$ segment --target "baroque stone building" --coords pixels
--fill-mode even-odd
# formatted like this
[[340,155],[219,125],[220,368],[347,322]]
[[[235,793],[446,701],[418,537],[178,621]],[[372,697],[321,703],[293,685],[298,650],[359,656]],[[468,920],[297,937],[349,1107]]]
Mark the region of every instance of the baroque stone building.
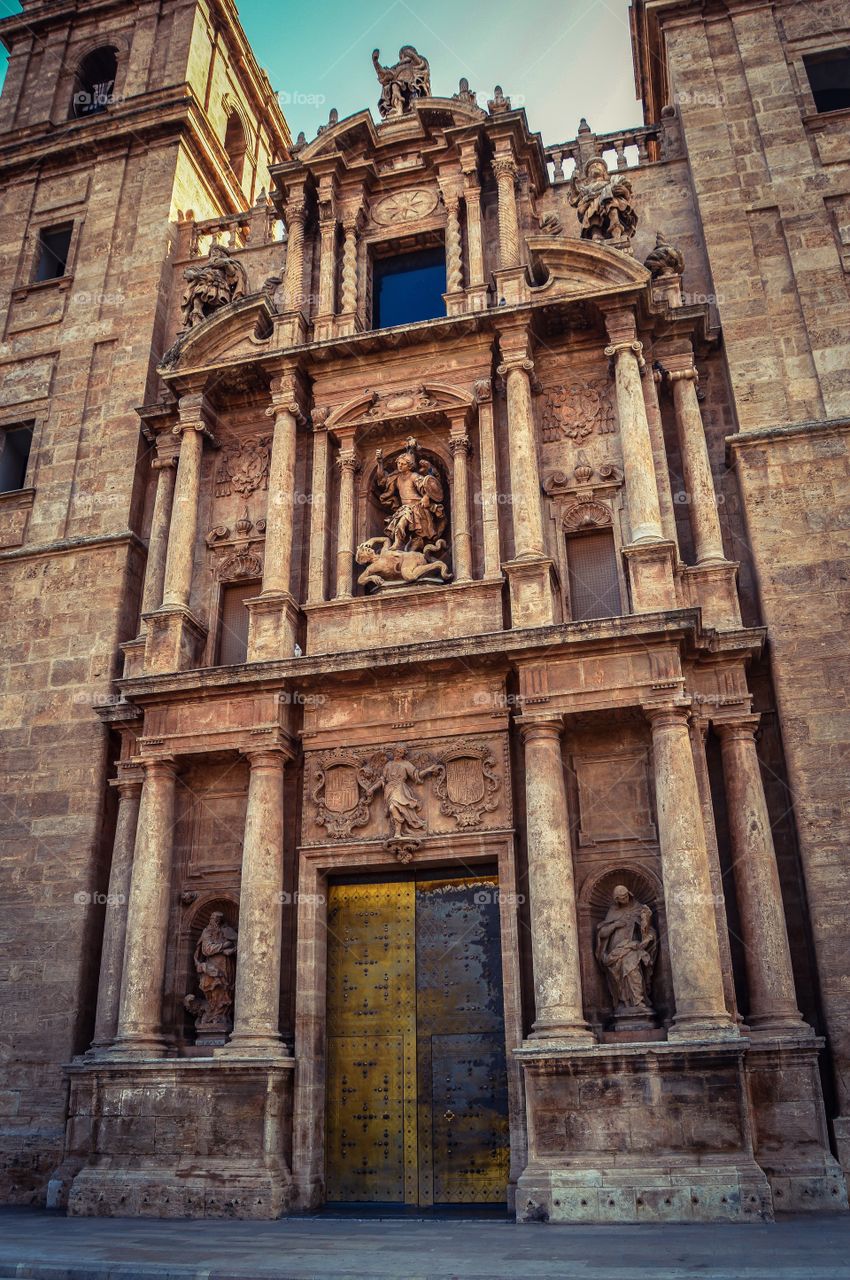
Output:
[[389,66],[374,55],[380,103],[294,142],[229,0],[24,0],[24,13],[0,22],[11,60],[2,98],[1,568],[4,604],[3,942],[0,1107],[3,1198],[94,1214],[273,1216],[338,1202],[380,1205],[507,1204],[521,1221],[761,1220],[783,1210],[847,1210],[850,1031],[844,912],[848,890],[847,429],[850,412],[850,51],[844,8],[824,2],[633,0],[633,52],[644,126],[547,146],[502,92],[435,94],[428,61],[408,45]]

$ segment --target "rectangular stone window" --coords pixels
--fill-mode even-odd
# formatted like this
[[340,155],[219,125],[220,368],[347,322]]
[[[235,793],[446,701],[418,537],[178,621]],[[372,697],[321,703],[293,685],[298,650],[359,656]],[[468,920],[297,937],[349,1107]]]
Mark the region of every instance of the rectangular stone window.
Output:
[[217,665],[231,665],[244,663],[247,659],[249,614],[244,601],[258,595],[261,589],[261,584],[255,581],[224,584],[222,589],[220,603],[220,617],[218,635]]
[[45,281],[62,277],[66,274],[73,230],[73,222],[53,227],[45,227],[40,230],[34,277],[35,282]]
[[10,427],[0,430],[0,494],[24,489],[33,433],[32,425]]
[[818,114],[850,108],[850,48],[842,48],[814,54],[804,55],[803,59]]
[[619,616],[623,613],[617,565],[617,556],[613,533],[609,528],[590,532],[567,536],[567,556],[569,580],[570,620],[575,621]]
[[375,329],[413,323],[445,315],[446,267],[444,246],[440,245],[397,254],[386,257],[374,257],[372,269],[372,324]]

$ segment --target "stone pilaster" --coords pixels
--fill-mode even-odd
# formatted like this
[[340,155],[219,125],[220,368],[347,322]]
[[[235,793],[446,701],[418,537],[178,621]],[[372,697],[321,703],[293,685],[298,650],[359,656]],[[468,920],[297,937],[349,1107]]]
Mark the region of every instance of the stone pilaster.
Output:
[[262,592],[260,596],[246,602],[249,612],[248,660],[257,661],[291,656],[295,645],[298,620],[298,606],[291,592],[297,425],[305,420],[298,401],[297,375],[294,370],[286,370],[273,378],[270,389],[272,403],[265,412],[275,420],[270,462]]
[[501,561],[498,506],[499,498],[494,435],[492,381],[488,378],[475,382],[475,396],[478,407],[480,489],[479,498],[482,516],[484,563],[484,579],[491,579],[501,577]]
[[206,635],[206,630],[190,610],[195,548],[197,536],[203,442],[205,436],[211,438],[207,423],[207,405],[203,394],[182,395],[179,402],[179,421],[173,432],[180,437],[180,444],[168,537],[161,606],[143,617],[146,627],[145,670],[155,672],[186,669],[194,665]]
[[250,772],[241,873],[237,963],[234,1003],[234,1028],[228,1044],[215,1056],[279,1057],[287,1054],[279,1030],[280,969],[281,964],[284,818],[283,784],[286,755],[278,746],[246,751]]
[[481,310],[486,308],[487,300],[484,261],[481,204],[481,186],[478,173],[477,158],[474,148],[466,150],[462,150],[461,163],[463,171],[467,250],[469,277],[467,286],[468,310]]
[[528,876],[536,1016],[531,1039],[553,1039],[577,1043],[591,1043],[594,1039],[583,1013],[574,876],[561,743],[562,725],[560,719],[521,721],[521,728],[524,747]]
[[178,452],[172,433],[157,438],[156,455],[151,464],[157,478],[154,505],[152,515],[141,610],[142,616],[161,607],[163,600],[166,562],[175,488],[178,457]]
[[328,434],[326,424],[329,413],[328,407],[314,407],[311,416],[313,439],[312,481],[311,492],[309,564],[308,571],[308,603],[313,604],[323,601],[325,597],[325,567],[328,472]]
[[346,599],[353,595],[354,544],[355,526],[355,500],[354,493],[355,477],[360,467],[359,455],[352,442],[345,442],[340,449],[336,462],[340,475],[339,497],[336,599]]
[[667,924],[668,943],[676,1010],[674,1022],[668,1034],[671,1039],[727,1038],[738,1034],[726,1007],[708,853],[688,727],[688,707],[670,704],[644,708],[652,728],[656,805]]
[[140,761],[144,775],[136,832],[129,897],[117,1034],[111,1054],[124,1057],[154,1057],[163,1055],[164,1045],[161,1029],[161,1011],[166,951],[168,939],[174,823],[176,768],[173,758],[163,757]]
[[464,419],[452,423],[452,432],[449,439],[449,446],[453,459],[452,518],[454,572],[455,582],[470,581],[472,576],[472,556],[469,505],[468,460],[471,448],[470,438],[464,433]]
[[98,986],[94,1036],[91,1047],[92,1052],[102,1051],[114,1042],[117,1030],[132,870],[143,782],[142,772],[137,766],[119,765],[119,775],[112,783],[118,794],[118,808],[108,886]]
[[314,325],[314,336],[317,341],[332,337],[336,299],[338,221],[333,176],[325,174],[320,181],[318,195],[318,213],[320,244],[319,278],[318,297]]
[[643,371],[642,384],[646,414],[654,462],[654,468],[660,511],[662,533],[665,540],[674,546],[678,559],[678,538],[668,459],[664,437],[661,412],[658,395],[658,388],[662,375],[655,368],[647,367]]
[[303,191],[293,192],[283,207],[284,219],[287,230],[287,248],[285,270],[285,306],[287,311],[294,312],[300,311],[303,307],[306,205]]
[[808,1031],[797,1006],[791,956],[769,816],[754,739],[760,718],[755,715],[713,722],[720,739],[736,893],[743,936],[749,1000],[747,1023],[753,1036],[775,1037],[784,1033],[797,1037]]

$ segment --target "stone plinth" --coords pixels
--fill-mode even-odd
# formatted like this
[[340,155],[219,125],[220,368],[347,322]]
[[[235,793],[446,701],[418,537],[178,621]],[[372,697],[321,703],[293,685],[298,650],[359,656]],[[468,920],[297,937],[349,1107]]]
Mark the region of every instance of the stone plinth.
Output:
[[228,1217],[265,1219],[278,1217],[290,1210],[292,1195],[290,1167],[293,1059],[267,1061],[194,1059],[179,1060],[154,1059],[125,1064],[70,1065],[71,1089],[64,1161],[51,1180],[53,1206],[66,1205],[70,1216]]
[[146,674],[157,674],[191,669],[198,664],[208,630],[187,608],[177,607],[164,608],[143,617],[146,628],[144,665]]
[[517,1185],[517,1219],[554,1222],[763,1221],[773,1217],[771,1186],[752,1154],[753,1137],[744,1073],[745,1044],[694,1043],[648,1043],[559,1048],[525,1046],[515,1052],[523,1067],[526,1089],[529,1149],[529,1162]]
[[503,564],[503,568],[510,584],[510,600],[513,628],[551,625],[560,621],[560,595],[553,561],[547,558],[516,560]]

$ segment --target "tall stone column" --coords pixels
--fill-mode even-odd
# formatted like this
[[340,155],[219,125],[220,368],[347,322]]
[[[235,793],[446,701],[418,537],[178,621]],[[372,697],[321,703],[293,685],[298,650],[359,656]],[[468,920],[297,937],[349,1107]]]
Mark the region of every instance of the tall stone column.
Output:
[[313,452],[310,521],[310,537],[308,579],[308,603],[312,604],[323,601],[325,597],[325,567],[328,449],[328,435],[326,424],[330,409],[326,407],[314,407],[311,416],[313,435]]
[[161,1029],[161,1011],[166,951],[168,939],[174,824],[176,766],[172,757],[143,760],[144,777],[136,833],[128,907],[117,1035],[112,1052],[120,1056],[160,1057],[164,1051]]
[[343,234],[342,253],[340,313],[337,319],[338,332],[346,333],[353,332],[359,327],[358,312],[359,297],[358,280],[358,243],[362,212],[359,207],[348,208],[343,211],[342,222]]
[[679,1039],[726,1038],[737,1035],[725,1002],[710,869],[688,726],[688,707],[676,705],[645,707],[651,725],[654,763],[656,803],[670,961],[677,1014],[668,1036]]
[[534,362],[523,353],[510,352],[506,354],[497,371],[506,381],[513,528],[514,532],[514,555],[517,560],[541,558],[545,553],[539,471],[530,376],[534,368]]
[[198,518],[198,508],[204,435],[207,431],[203,415],[203,395],[182,396],[179,403],[180,421],[174,432],[181,437],[165,567],[162,607],[166,609],[189,609]]
[[[469,167],[464,167],[464,192],[466,215],[467,250],[469,270],[468,288],[481,298],[482,290],[486,287],[485,279],[481,212],[481,185],[474,159]],[[478,309],[478,304],[474,303],[474,309]]]
[[[160,453],[158,447],[157,456],[151,463],[157,477],[154,503],[148,545],[148,550],[141,610],[142,616],[159,608],[163,601],[166,562],[175,488],[177,464],[177,451],[171,446]],[[169,435],[169,446],[173,442]]]
[[516,191],[517,166],[512,156],[498,154],[493,158],[492,167],[497,181],[498,195],[499,269],[513,268],[519,265],[519,230]]
[[792,963],[771,827],[755,743],[759,717],[755,715],[713,722],[720,738],[736,893],[743,935],[749,997],[749,1007],[746,1020],[753,1033],[771,1036],[784,1033],[811,1034],[797,1007]]
[[625,492],[629,517],[631,544],[658,542],[663,541],[663,534],[652,444],[641,382],[641,370],[643,366],[642,344],[637,340],[614,341],[605,350],[605,354],[615,361],[616,398],[623,458]]
[[448,294],[459,293],[463,287],[461,226],[459,212],[460,201],[457,192],[443,192],[443,201],[446,211],[446,290]]
[[642,386],[647,420],[651,442],[663,537],[675,547],[678,554],[678,537],[667,453],[658,394],[658,386],[662,376],[656,369],[646,367],[642,380]]
[[246,602],[249,612],[248,659],[255,661],[291,656],[295,646],[298,616],[297,604],[291,592],[291,583],[295,501],[297,424],[304,419],[297,397],[297,374],[291,368],[273,378],[270,389],[272,402],[265,414],[275,419],[270,460],[262,590],[260,596]]
[[686,367],[667,371],[672,387],[676,420],[697,565],[726,562],[713,478],[697,391],[698,373],[690,360]]
[[478,410],[480,481],[480,492],[478,496],[481,504],[483,533],[484,579],[491,579],[501,577],[501,562],[498,505],[498,488],[493,417],[493,394],[492,383],[489,378],[476,381],[474,389]]
[[574,876],[561,744],[562,725],[559,719],[521,721],[525,763],[527,854],[536,1017],[531,1038],[552,1038],[584,1043],[593,1042],[593,1035],[585,1021],[583,1013]]
[[449,448],[452,454],[453,460],[452,520],[453,532],[453,552],[455,581],[462,582],[472,580],[472,555],[469,510],[468,461],[471,446],[469,438],[466,434],[452,432],[449,439]]
[[354,490],[355,476],[360,466],[359,456],[352,444],[341,447],[336,462],[340,475],[338,522],[337,527],[338,533],[336,599],[350,598],[353,594],[353,583],[355,520],[355,495]]
[[334,315],[335,304],[337,229],[338,224],[332,197],[320,202],[319,219],[320,241],[320,266],[319,277],[318,318],[330,318]]
[[108,886],[98,986],[95,1027],[91,1051],[102,1051],[115,1041],[117,1030],[132,870],[143,782],[142,772],[126,766],[119,766],[119,777],[112,783],[118,794],[118,808]]
[[302,191],[289,200],[284,206],[284,218],[287,229],[287,248],[285,268],[285,305],[287,311],[299,311],[303,303],[304,258],[306,207]]
[[284,820],[283,783],[286,756],[280,748],[260,748],[246,752],[250,773],[241,873],[237,963],[234,1003],[234,1028],[228,1044],[219,1053],[225,1056],[265,1057],[287,1055],[279,1033],[279,1008],[281,960]]

